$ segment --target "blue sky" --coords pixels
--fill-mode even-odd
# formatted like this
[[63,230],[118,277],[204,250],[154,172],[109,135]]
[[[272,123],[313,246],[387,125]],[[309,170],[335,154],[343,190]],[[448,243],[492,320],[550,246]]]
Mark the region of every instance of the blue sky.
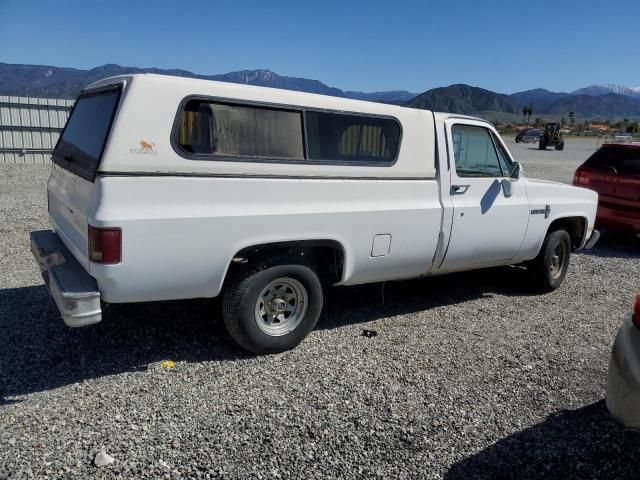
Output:
[[345,90],[373,91],[403,89],[418,92],[455,83],[465,83],[506,93],[540,87],[558,91],[569,91],[592,84],[611,83],[634,87],[640,85],[640,64],[637,47],[640,36],[640,0],[622,0],[615,2],[557,1],[445,1],[334,1],[234,0],[218,1],[160,0],[145,2],[133,0],[89,1],[0,0],[0,62],[54,65],[86,69],[106,63],[145,67],[180,68],[207,75],[243,69],[268,68],[282,75],[312,78]]

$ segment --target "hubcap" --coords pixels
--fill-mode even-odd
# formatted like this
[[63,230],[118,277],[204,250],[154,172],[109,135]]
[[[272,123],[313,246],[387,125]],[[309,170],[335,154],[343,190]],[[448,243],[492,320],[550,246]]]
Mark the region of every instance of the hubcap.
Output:
[[255,319],[258,326],[265,334],[272,336],[281,336],[293,331],[301,322],[306,314],[308,302],[308,294],[306,288],[295,278],[283,277],[273,281],[264,288],[257,299],[255,310]]
[[560,242],[555,248],[552,253],[550,267],[550,271],[552,278],[557,279],[562,273],[565,261],[566,252],[566,248],[564,242]]

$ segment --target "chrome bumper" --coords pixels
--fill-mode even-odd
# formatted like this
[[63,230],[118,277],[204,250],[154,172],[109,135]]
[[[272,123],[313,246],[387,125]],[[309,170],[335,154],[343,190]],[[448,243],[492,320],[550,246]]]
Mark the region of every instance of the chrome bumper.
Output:
[[628,428],[640,429],[640,329],[634,326],[629,318],[620,329],[616,337],[609,365],[606,388],[606,405],[612,416]]
[[89,275],[73,256],[60,239],[56,233],[50,230],[31,232],[30,236],[32,253],[37,262],[49,291],[57,306],[66,325],[72,327],[79,327],[97,323],[101,321],[102,315],[99,290],[95,279]]
[[584,246],[585,249],[590,249],[596,244],[600,237],[600,232],[597,230],[593,230],[591,235],[587,241],[586,242]]

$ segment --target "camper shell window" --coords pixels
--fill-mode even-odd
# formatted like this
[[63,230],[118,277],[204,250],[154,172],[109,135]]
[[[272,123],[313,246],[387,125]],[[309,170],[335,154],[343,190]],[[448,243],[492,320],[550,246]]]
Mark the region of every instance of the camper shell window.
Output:
[[234,103],[207,99],[193,98],[184,101],[179,111],[174,128],[173,141],[177,151],[187,158],[210,160],[270,162],[389,166],[396,162],[401,136],[401,127],[396,119],[372,115],[342,113],[260,105]]
[[263,157],[293,159],[303,159],[304,155],[301,112],[264,108],[260,107],[196,101],[189,101],[182,112],[178,134],[178,143],[186,152],[198,154],[228,156]]
[[391,164],[395,161],[400,134],[399,124],[393,119],[323,112],[309,111],[305,115],[309,146],[309,159],[314,160],[326,160],[331,159],[349,163],[353,162]]
[[121,95],[121,87],[111,87],[79,95],[77,100],[52,155],[53,162],[69,170],[86,179],[93,181],[106,145]]

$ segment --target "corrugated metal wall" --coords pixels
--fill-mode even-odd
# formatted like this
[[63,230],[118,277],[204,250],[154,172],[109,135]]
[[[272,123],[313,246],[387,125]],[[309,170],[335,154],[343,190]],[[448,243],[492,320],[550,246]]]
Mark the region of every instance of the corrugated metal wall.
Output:
[[50,155],[65,124],[73,104],[72,100],[24,97],[0,96],[0,163],[47,163],[50,159]]

